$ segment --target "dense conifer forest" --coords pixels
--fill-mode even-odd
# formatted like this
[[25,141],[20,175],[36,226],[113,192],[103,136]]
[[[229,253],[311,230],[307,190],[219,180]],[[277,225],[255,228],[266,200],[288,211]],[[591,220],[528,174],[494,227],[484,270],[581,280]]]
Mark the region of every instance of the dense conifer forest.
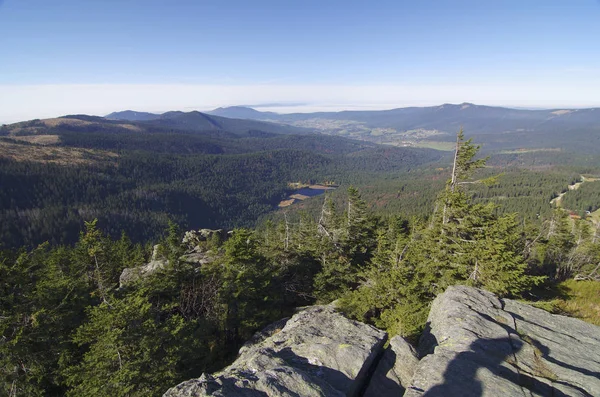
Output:
[[[240,131],[235,123],[234,133],[218,130],[187,131],[171,128],[132,124],[120,124],[99,118],[74,117],[58,119],[57,123],[35,121],[3,127],[4,138],[0,137],[0,147],[4,151],[0,158],[0,248],[12,248],[26,245],[30,247],[45,241],[60,244],[75,242],[84,222],[98,219],[99,228],[112,237],[118,237],[124,230],[135,243],[159,238],[170,218],[184,228],[252,226],[258,217],[272,211],[283,198],[292,191],[287,183],[331,181],[344,184],[376,179],[386,175],[398,175],[427,163],[440,160],[444,155],[432,150],[385,147],[345,139],[315,134],[289,135],[254,130]],[[50,145],[36,143],[43,138],[56,140]]]
[[[453,160],[420,170],[417,177],[400,183],[389,175],[406,169],[393,156],[404,158],[412,153],[375,148],[391,158],[363,153],[341,158],[299,151],[281,150],[226,156],[183,156],[134,153],[121,154],[117,163],[68,167],[56,164],[2,160],[4,220],[10,219],[6,209],[18,206],[32,228],[24,234],[16,222],[3,230],[3,240],[31,245],[0,252],[0,390],[7,395],[34,395],[159,396],[173,384],[222,367],[232,360],[241,344],[262,326],[292,313],[295,307],[336,300],[347,315],[416,341],[423,329],[430,301],[451,284],[467,284],[481,287],[503,296],[539,300],[558,295],[555,287],[564,279],[597,277],[600,250],[596,230],[585,219],[573,219],[562,209],[553,210],[548,201],[579,176],[568,169],[542,178],[534,171],[509,171],[510,178],[502,177],[477,154],[479,147],[459,133]],[[202,216],[202,226],[247,222],[271,209],[261,203],[275,203],[286,190],[286,181],[311,177],[316,179],[336,177],[347,186],[262,221],[254,228],[236,228],[226,237],[216,233],[204,241],[183,243],[181,224]],[[408,212],[384,205],[389,198],[379,187],[394,184],[397,199],[420,179],[433,196]],[[120,286],[121,271],[149,262],[159,226],[168,222],[155,253],[164,264],[158,271]],[[184,259],[190,248],[203,253],[212,260],[200,266]],[[526,217],[510,211],[529,213],[543,207],[531,195],[545,201],[545,210]],[[376,202],[371,202],[350,181],[364,185]],[[133,224],[134,242],[128,235],[127,224]],[[32,245],[39,236],[53,241]],[[512,203],[503,210],[498,206],[505,202]]]

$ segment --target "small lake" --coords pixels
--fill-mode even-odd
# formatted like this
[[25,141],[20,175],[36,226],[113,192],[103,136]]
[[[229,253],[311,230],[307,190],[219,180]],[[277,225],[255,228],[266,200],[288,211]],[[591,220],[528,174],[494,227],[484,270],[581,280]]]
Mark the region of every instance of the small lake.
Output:
[[304,196],[313,197],[324,193],[328,190],[332,190],[330,189],[320,188],[322,189],[315,188],[305,187],[307,188],[302,188],[298,190],[297,190],[292,194],[299,194]]
[[296,190],[288,196],[288,198],[280,202],[278,206],[281,208],[286,207],[298,201],[302,201],[322,194],[329,190],[333,190],[337,188],[337,186],[315,185],[309,185]]

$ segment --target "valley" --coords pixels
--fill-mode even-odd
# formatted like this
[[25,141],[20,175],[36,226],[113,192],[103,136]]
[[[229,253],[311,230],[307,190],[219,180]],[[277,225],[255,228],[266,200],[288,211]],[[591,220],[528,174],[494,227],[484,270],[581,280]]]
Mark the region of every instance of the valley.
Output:
[[[472,135],[482,146],[482,153],[490,155],[490,172],[505,172],[494,187],[473,186],[474,200],[491,201],[500,205],[500,211],[518,211],[523,218],[531,221],[551,213],[550,200],[561,192],[573,175],[600,169],[591,144],[584,151],[578,150],[572,138],[570,143],[555,134],[523,131],[533,119],[573,117],[574,112],[558,114],[476,106],[443,105],[439,107],[397,109],[388,111],[277,115],[240,108],[217,109],[212,113],[235,115],[240,112],[255,119],[234,119],[196,112],[168,112],[162,115],[137,112],[114,113],[105,118],[81,115],[31,121],[2,126],[0,130],[1,160],[5,162],[2,172],[4,195],[0,212],[2,241],[5,247],[42,242],[47,239],[57,243],[72,242],[89,214],[99,217],[99,225],[115,237],[123,230],[136,241],[157,237],[170,219],[188,228],[249,226],[266,217],[279,218],[277,208],[288,208],[292,217],[302,212],[317,213],[320,204],[287,183],[299,179],[307,186],[323,180],[336,181],[342,188],[332,196],[337,201],[349,184],[359,187],[376,212],[383,214],[402,211],[411,216],[427,217],[448,173],[454,121],[443,127],[442,120],[460,119],[466,111],[466,122],[480,119]],[[577,121],[565,120],[567,129],[575,129],[570,137],[584,136],[590,144],[597,138]],[[518,131],[496,134],[497,127],[489,127],[499,118],[509,118]],[[547,146],[540,147],[539,136],[543,136]],[[28,163],[45,164],[52,167],[36,167]],[[90,183],[101,190],[89,190]],[[535,180],[548,180],[541,184]]]
[[[546,132],[495,133],[484,128],[459,136],[460,162],[453,164],[457,135],[434,124],[401,130],[376,118],[359,120],[317,121],[310,117],[286,126],[278,122],[234,119],[195,112],[169,112],[158,116],[126,111],[110,117],[132,117],[133,121],[78,115],[5,125],[0,130],[0,276],[5,280],[0,298],[7,340],[23,351],[31,373],[5,371],[20,390],[42,395],[51,390],[86,395],[100,382],[121,391],[125,386],[139,395],[159,395],[175,383],[223,368],[236,357],[238,349],[258,328],[291,314],[298,307],[338,300],[344,314],[415,342],[424,330],[428,309],[436,294],[457,283],[488,289],[501,296],[534,298],[540,306],[598,323],[589,294],[572,299],[553,290],[575,278],[589,280],[597,278],[597,242],[587,223],[571,214],[590,211],[592,220],[600,209],[600,184],[589,176],[600,174],[600,165],[595,146],[582,150]],[[22,359],[11,346],[0,344],[0,364]],[[575,128],[571,135],[594,141],[593,131]],[[448,186],[455,164],[459,170],[454,193]],[[178,363],[176,372],[155,363]],[[21,320],[31,315],[42,329]],[[116,378],[131,369],[130,381]],[[550,200],[554,202],[569,211],[556,211]],[[45,355],[36,353],[41,342]]]
[[210,114],[256,120],[267,120],[271,122],[314,128],[323,133],[388,144],[449,149],[446,142],[452,142],[455,134],[462,127],[479,141],[486,151],[537,150],[542,139],[546,149],[571,149],[589,153],[591,141],[586,143],[584,136],[596,143],[598,137],[600,112],[593,108],[587,109],[565,109],[531,110],[484,106],[468,103],[425,107],[413,107],[376,111],[350,111],[280,114],[269,112],[260,112],[253,109],[237,107],[215,109]]
[[385,148],[373,143],[319,134],[273,124],[215,117],[194,112],[188,114],[173,112],[158,123],[109,120],[90,116],[68,116],[55,119],[35,120],[3,126],[0,130],[0,161],[3,165],[0,171],[0,240],[4,248],[38,244],[46,240],[58,244],[75,242],[83,222],[98,218],[101,229],[116,237],[124,230],[135,242],[158,238],[171,220],[187,228],[252,226],[262,216],[275,210],[280,202],[293,194],[297,188],[287,185],[290,180],[304,181],[309,186],[319,181],[334,180],[344,184],[360,184],[383,175],[401,175],[405,170],[440,160],[444,155],[436,151],[407,148]]

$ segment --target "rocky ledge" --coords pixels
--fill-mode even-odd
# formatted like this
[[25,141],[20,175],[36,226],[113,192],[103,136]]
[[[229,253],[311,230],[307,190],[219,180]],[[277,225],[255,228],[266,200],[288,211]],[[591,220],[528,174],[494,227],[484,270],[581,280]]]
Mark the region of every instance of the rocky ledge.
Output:
[[555,315],[512,300],[503,300],[488,292],[470,287],[451,287],[433,302],[426,329],[416,350],[400,337],[393,337],[384,349],[387,335],[376,328],[347,319],[328,306],[317,306],[304,309],[289,319],[275,323],[258,334],[240,350],[240,355],[233,364],[220,372],[184,382],[166,392],[165,397],[202,396],[405,396],[413,397],[422,396],[600,396],[600,328],[576,319]]

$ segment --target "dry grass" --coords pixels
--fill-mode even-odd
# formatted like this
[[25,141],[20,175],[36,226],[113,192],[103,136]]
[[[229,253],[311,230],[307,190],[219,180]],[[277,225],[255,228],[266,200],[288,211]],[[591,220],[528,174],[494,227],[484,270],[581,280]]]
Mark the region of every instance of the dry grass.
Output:
[[52,145],[56,144],[60,142],[60,137],[57,135],[27,135],[25,136],[14,136],[10,138],[12,139],[22,141],[39,145]]
[[557,115],[563,115],[568,114],[573,112],[573,110],[559,110],[552,112],[552,114]]
[[596,325],[600,325],[600,282],[594,281],[582,281],[568,280],[559,285],[565,292],[568,297],[564,299],[559,299],[557,303],[558,307],[563,311],[573,316]]
[[[85,126],[102,124],[102,123],[86,121],[86,120],[75,119],[65,118],[56,118],[52,119],[45,119],[41,121],[48,127],[54,127],[62,125],[79,126]],[[141,128],[135,125],[129,124],[115,124],[115,126],[129,130],[138,132],[143,130]]]
[[295,202],[295,199],[287,199],[289,200],[284,200],[279,203],[278,206],[278,207],[282,208],[287,207],[291,205]]
[[64,165],[79,165],[106,162],[112,162],[119,156],[115,153],[106,151],[72,148],[45,146],[23,145],[5,141],[0,141],[0,157],[7,158],[17,161],[30,161],[44,163]]
[[299,201],[305,200],[311,197],[305,195],[299,194],[295,194],[288,196],[292,199],[301,200]]
[[533,306],[555,314],[559,314],[571,316],[585,321],[600,326],[600,282],[596,281],[583,281],[567,280],[557,285],[556,292],[552,294],[557,297],[553,299],[534,302],[524,301]]
[[[42,133],[48,129],[46,128],[53,128],[67,125],[73,127],[84,127],[94,125],[102,125],[103,123],[77,119],[59,117],[59,118],[44,119],[31,122],[22,122],[13,124],[9,126],[11,136],[20,135],[36,135]],[[124,123],[119,124],[113,124],[114,126],[136,132],[144,131],[143,129],[135,125]]]
[[334,190],[338,187],[336,186],[332,186],[316,184],[314,185],[307,186],[311,189],[320,190]]
[[64,118],[54,118],[50,119],[44,119],[40,121],[48,127],[55,127],[59,125],[83,126],[86,126],[95,123],[87,121],[78,119]]

